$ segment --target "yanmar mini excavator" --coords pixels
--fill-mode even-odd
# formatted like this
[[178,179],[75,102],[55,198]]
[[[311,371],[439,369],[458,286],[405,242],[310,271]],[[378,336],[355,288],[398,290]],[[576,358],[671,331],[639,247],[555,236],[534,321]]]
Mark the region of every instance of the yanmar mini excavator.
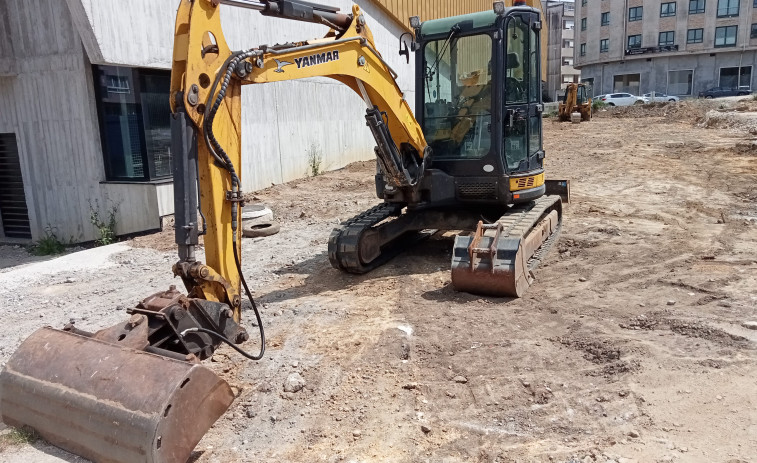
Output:
[[[410,47],[401,44],[400,53],[410,59],[410,51],[415,51],[416,87],[415,116],[395,80],[397,76],[376,48],[364,14],[356,4],[348,15],[328,6],[289,0],[181,0],[177,13],[171,82],[172,148],[174,155],[175,235],[179,258],[172,271],[182,280],[187,293],[172,289],[151,295],[129,310],[130,320],[92,333],[70,324],[60,330],[45,327],[28,336],[0,372],[0,413],[6,425],[32,428],[53,444],[100,463],[148,462],[183,463],[208,429],[229,407],[234,397],[228,384],[199,362],[210,357],[223,342],[250,359],[261,359],[265,345],[262,322],[241,270],[241,85],[324,76],[339,81],[354,91],[366,105],[366,122],[376,141],[376,193],[383,203],[337,227],[329,239],[328,255],[332,265],[347,272],[364,273],[384,263],[427,230],[469,230],[473,235],[456,237],[452,260],[452,282],[457,289],[499,295],[520,296],[533,280],[532,272],[557,236],[562,218],[561,195],[567,196],[567,182],[545,182],[543,170],[540,36],[543,32],[539,9],[496,2],[492,11],[427,21],[411,18]],[[231,51],[221,29],[220,9],[230,6],[254,9],[265,15],[323,24],[331,29],[320,39]],[[259,354],[251,355],[238,346],[250,337],[240,324],[243,290],[251,302],[260,332]],[[197,261],[196,251],[203,234],[205,262]]]

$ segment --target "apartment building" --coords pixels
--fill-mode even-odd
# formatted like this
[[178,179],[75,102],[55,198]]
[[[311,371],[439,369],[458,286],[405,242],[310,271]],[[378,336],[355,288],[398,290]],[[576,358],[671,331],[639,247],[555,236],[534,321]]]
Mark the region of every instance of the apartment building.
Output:
[[546,86],[547,94],[552,100],[561,97],[567,84],[579,82],[581,72],[573,67],[574,61],[575,33],[576,24],[575,17],[575,3],[571,1],[547,1],[544,5],[546,21],[549,32],[548,37],[547,80]]
[[576,33],[575,66],[580,69],[582,80],[592,85],[594,94],[621,92],[639,94],[655,91],[683,97],[696,97],[700,91],[717,86],[757,89],[757,73],[754,69],[757,59],[757,0],[578,0],[576,7]]

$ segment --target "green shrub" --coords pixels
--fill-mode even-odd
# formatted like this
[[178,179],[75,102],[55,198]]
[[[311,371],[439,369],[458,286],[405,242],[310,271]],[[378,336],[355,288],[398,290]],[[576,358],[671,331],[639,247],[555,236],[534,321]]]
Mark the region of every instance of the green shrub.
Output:
[[592,100],[592,110],[595,111],[605,108],[607,105],[604,101],[597,99],[596,100]]
[[315,177],[323,173],[321,165],[322,165],[323,156],[319,146],[317,143],[312,143],[308,151],[308,170],[306,173],[306,175]]
[[65,245],[57,236],[52,227],[49,226],[45,228],[45,235],[31,246],[29,249],[30,253],[39,256],[54,255],[63,253],[65,250]]
[[104,220],[100,217],[97,199],[94,208],[90,202],[90,221],[97,230],[99,238],[95,240],[95,245],[108,245],[117,242],[116,227],[117,223],[116,218],[118,206],[114,205],[108,210],[108,215],[107,220]]

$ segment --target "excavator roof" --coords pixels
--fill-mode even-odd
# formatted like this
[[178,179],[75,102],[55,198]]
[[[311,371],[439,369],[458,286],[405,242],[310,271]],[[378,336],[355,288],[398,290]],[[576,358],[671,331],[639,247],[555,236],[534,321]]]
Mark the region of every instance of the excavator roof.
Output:
[[460,26],[463,32],[474,29],[481,29],[491,27],[495,24],[497,16],[493,10],[485,11],[431,20],[425,21],[421,24],[420,33],[421,36],[430,36],[440,34],[448,34],[451,29],[456,25]]
[[[456,25],[460,27],[460,32],[465,33],[472,30],[489,28],[494,26],[498,16],[493,10],[479,12],[437,19],[425,21],[421,23],[419,38],[443,34],[449,34],[450,30]],[[527,6],[514,7],[506,8],[505,15],[509,11],[514,9],[530,11],[539,11]]]

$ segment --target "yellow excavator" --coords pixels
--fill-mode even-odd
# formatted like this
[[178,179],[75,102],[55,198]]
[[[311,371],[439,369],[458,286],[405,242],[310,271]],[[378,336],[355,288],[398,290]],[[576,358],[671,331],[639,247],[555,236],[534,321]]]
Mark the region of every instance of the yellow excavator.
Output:
[[585,84],[581,83],[569,83],[566,88],[563,100],[559,105],[558,110],[558,117],[561,122],[571,121],[574,113],[580,114],[580,121],[590,121],[592,116],[592,100],[589,96]]
[[[147,297],[129,311],[128,321],[90,333],[70,323],[61,330],[44,327],[28,336],[0,372],[0,414],[7,425],[32,428],[51,443],[99,463],[133,462],[168,463],[184,462],[209,427],[227,410],[234,398],[230,386],[202,364],[224,342],[249,359],[261,359],[266,348],[262,322],[241,269],[241,210],[244,200],[241,179],[241,86],[325,75],[351,88],[367,106],[366,122],[376,142],[376,192],[382,203],[335,228],[329,240],[328,253],[332,266],[357,274],[379,266],[430,230],[469,230],[472,235],[456,237],[452,259],[452,281],[456,289],[499,295],[520,296],[534,279],[532,273],[556,238],[562,219],[561,197],[567,197],[567,181],[545,181],[542,144],[541,47],[542,22],[539,8],[495,2],[491,11],[427,21],[411,18],[410,46],[400,44],[400,55],[416,54],[416,115],[395,81],[397,75],[376,48],[365,16],[357,4],[348,15],[328,6],[293,0],[181,0],[177,13],[171,82],[171,151],[174,155],[175,235],[179,257],[172,272],[182,280],[186,294],[173,287]],[[231,51],[221,29],[220,9],[230,6],[255,9],[264,15],[323,24],[331,30],[321,39]],[[249,298],[261,336],[254,356],[238,346],[251,337],[241,325],[242,296]],[[196,258],[200,235],[204,238],[205,263]]]

